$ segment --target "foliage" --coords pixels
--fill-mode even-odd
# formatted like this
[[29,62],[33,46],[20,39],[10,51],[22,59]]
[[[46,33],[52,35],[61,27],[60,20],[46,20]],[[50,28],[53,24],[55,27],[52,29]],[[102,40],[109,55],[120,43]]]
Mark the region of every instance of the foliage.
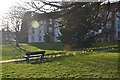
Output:
[[76,9],[69,14],[63,17],[62,20],[61,25],[62,23],[61,27],[62,27],[61,31],[63,35],[61,36],[61,40],[66,43],[66,42],[70,44],[70,43],[74,43],[78,44],[79,47],[90,47],[92,45],[93,41],[95,41],[96,34],[101,27],[102,27],[101,24],[101,18],[99,17],[96,18],[97,12],[98,14],[97,9],[97,2],[96,4],[92,4],[92,6],[90,3],[86,3],[90,5],[88,6],[84,5],[86,4],[80,3],[77,5],[75,5],[75,7],[78,6],[80,7]]
[[[6,30],[7,33],[9,30],[10,33],[3,34],[5,35],[9,35],[5,37],[9,38],[10,35],[12,37],[12,40],[13,38],[16,43],[16,47],[20,46],[19,45],[19,37],[20,37],[19,33],[21,29],[21,27],[23,15],[25,13],[26,9],[21,8],[19,4],[19,6],[17,5],[18,6],[14,5],[15,6],[12,6],[7,14],[7,16],[5,16],[7,22],[6,25],[8,26],[5,26],[2,28]],[[9,39],[8,42],[10,42]],[[6,28],[7,27],[7,31]],[[4,22],[4,24],[5,24],[5,23]]]

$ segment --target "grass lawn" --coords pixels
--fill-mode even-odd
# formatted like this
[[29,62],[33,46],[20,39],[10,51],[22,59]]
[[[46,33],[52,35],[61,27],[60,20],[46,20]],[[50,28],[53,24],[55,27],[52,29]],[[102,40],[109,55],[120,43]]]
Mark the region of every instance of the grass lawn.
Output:
[[[118,53],[106,52],[95,52],[89,55],[83,54],[80,53],[82,52],[78,50],[76,51],[70,51],[65,53],[71,54],[75,53],[74,55],[70,55],[62,57],[56,58],[52,58],[50,62],[36,63],[17,62],[7,63],[2,64],[2,77],[5,78],[39,78],[43,77],[48,78],[69,78],[73,77],[78,78],[118,78]],[[62,44],[58,43],[54,44],[50,43],[50,44],[43,43],[39,44],[38,43],[34,44],[32,43],[30,44],[20,44],[20,47],[28,51],[35,51],[46,50],[46,54],[63,50]],[[2,60],[6,60],[10,59],[21,58],[24,54],[25,56],[25,52],[21,50],[20,49],[10,45],[3,45],[2,48],[2,58],[1,56]]]
[[78,78],[118,78],[118,53],[102,53],[99,52],[88,55],[78,54],[77,54],[73,56],[68,56],[57,58],[52,59],[51,62],[37,63],[31,63],[21,62],[15,63],[17,62],[10,63],[6,63],[2,64],[2,72],[3,70],[2,77],[5,78],[39,78],[43,77],[48,78],[69,78],[73,77]]
[[63,50],[63,44],[61,43],[29,43],[29,45],[34,46],[41,49],[48,50],[59,50],[57,51],[62,50]]
[[[62,51],[63,49],[63,44],[61,43],[31,43],[27,44],[20,44],[20,48],[21,47],[27,51],[35,51],[46,50],[46,54],[51,52],[58,51]],[[21,58],[24,54],[25,56],[25,52],[21,50],[20,49],[15,47],[16,46],[12,46],[7,44],[3,44],[2,47],[2,58],[0,55],[0,60],[6,60],[10,59]],[[111,43],[96,43],[92,46],[95,47],[106,46],[117,45],[117,42],[113,42]],[[80,50],[78,49],[77,49],[78,52]],[[76,49],[74,50],[75,51],[77,50]]]
[[[44,43],[34,43],[36,44],[30,43],[32,44],[19,44],[21,45],[19,46],[27,51],[31,51],[31,52],[43,50],[46,50],[46,54],[54,51],[58,51],[63,50],[62,45],[61,43],[48,43],[50,44]],[[21,58],[24,54],[25,56],[25,52],[22,50],[18,48],[13,45],[14,46],[8,45],[2,45],[2,57],[0,57],[0,60],[6,60],[10,59]]]
[[116,41],[112,41],[114,42],[96,42],[91,46],[94,47],[100,47],[111,46],[118,45],[118,42]]

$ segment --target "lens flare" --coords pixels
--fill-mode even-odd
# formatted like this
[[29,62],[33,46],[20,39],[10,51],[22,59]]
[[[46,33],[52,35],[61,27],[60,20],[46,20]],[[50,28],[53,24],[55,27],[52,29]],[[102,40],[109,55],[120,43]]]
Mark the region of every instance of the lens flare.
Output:
[[32,27],[34,28],[38,28],[39,26],[39,22],[38,22],[35,20],[34,19],[31,23]]

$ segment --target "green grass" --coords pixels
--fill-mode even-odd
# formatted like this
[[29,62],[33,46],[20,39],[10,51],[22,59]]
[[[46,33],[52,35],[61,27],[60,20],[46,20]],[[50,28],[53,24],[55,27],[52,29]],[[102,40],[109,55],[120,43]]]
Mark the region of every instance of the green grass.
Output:
[[[78,78],[117,78],[118,76],[118,53],[106,52],[94,52],[94,53],[89,55],[83,54],[79,50],[77,51],[69,51],[65,52],[70,55],[67,56],[59,57],[60,58],[55,58],[49,59],[52,61],[50,62],[46,62],[48,61],[41,63],[34,63],[18,62],[6,63],[2,64],[2,77],[5,78],[39,78],[43,77],[48,78],[69,78],[73,77]],[[35,51],[46,50],[46,54],[52,53],[53,52],[57,52],[63,50],[63,47],[61,43],[54,43],[56,44],[50,43],[32,43],[28,44],[20,44],[20,47],[28,51]],[[4,44],[2,47],[2,59],[4,60],[18,58],[22,57],[24,54],[25,56],[25,52],[21,50],[20,49],[10,45]]]
[[43,77],[48,78],[69,78],[73,77],[78,78],[118,78],[118,53],[102,53],[98,52],[100,53],[95,53],[88,55],[77,54],[73,56],[67,56],[59,58],[55,58],[50,61],[52,62],[36,63],[30,63],[22,62],[14,63],[16,62],[10,63],[6,63],[2,64],[2,70],[3,72],[2,77],[5,78],[39,78]]
[[[58,51],[62,51],[63,50],[63,46],[62,43],[30,43],[28,44],[20,44],[20,46],[21,48],[26,50],[27,51],[32,51],[30,52],[36,51],[45,50],[46,52],[46,54]],[[22,50],[18,48],[17,48],[14,46],[9,45],[6,43],[7,44],[3,44],[2,49],[2,57],[0,57],[0,60],[5,60],[9,59],[20,58],[24,55],[25,55],[25,52]],[[105,47],[109,46],[113,45],[112,46],[116,44],[115,42],[111,42],[113,43],[108,44],[110,43],[101,43],[103,44],[100,43],[96,44],[95,42],[94,47],[99,47],[100,46],[104,47],[107,46]],[[77,51],[81,51],[79,49]],[[14,42],[13,44],[15,45]],[[77,50],[73,50],[75,51]]]
[[92,45],[92,47],[102,47],[111,46],[118,45],[118,42],[116,41],[112,41],[114,42],[97,42]]
[[[22,50],[14,46],[8,45],[3,45],[2,48],[2,60],[10,59],[15,58],[21,57],[21,56],[25,55],[25,52]],[[20,45],[21,47],[27,50],[32,51],[38,50],[39,49],[33,46],[30,46],[26,44],[24,45]]]
[[[20,47],[25,50],[27,51],[34,52],[35,51],[46,50],[46,54],[49,53],[62,50],[62,44],[58,43],[53,43],[55,44],[49,43],[50,44],[44,43],[34,43],[36,44],[30,43],[32,44],[20,44]],[[24,54],[25,56],[25,52],[22,50],[18,48],[13,45],[4,44],[3,46],[2,44],[2,57],[0,57],[1,58],[3,59],[1,60],[6,60],[10,59],[21,58]],[[54,49],[56,50],[53,50]]]
[[29,43],[29,45],[37,47],[41,49],[48,50],[63,50],[63,44],[61,43]]

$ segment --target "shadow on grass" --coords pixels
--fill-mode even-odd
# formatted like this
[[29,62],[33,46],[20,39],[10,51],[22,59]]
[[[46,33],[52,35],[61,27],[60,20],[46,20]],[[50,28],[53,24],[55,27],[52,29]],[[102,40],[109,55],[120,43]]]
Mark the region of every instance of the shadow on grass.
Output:
[[44,50],[63,50],[63,44],[61,43],[29,43],[28,45],[34,46]]
[[71,56],[70,54],[69,56],[65,56],[57,57],[45,58],[44,61],[41,61],[37,59],[31,60],[29,62],[25,61],[17,61],[14,63],[22,63],[33,64],[34,65],[39,64],[50,63],[56,61],[62,61],[66,58]]
[[[59,51],[63,51],[64,49],[63,48],[63,44],[61,43],[29,43],[28,45],[36,47],[40,49],[47,50],[52,50]],[[71,47],[71,50],[68,51],[80,51],[86,48],[75,48]]]

